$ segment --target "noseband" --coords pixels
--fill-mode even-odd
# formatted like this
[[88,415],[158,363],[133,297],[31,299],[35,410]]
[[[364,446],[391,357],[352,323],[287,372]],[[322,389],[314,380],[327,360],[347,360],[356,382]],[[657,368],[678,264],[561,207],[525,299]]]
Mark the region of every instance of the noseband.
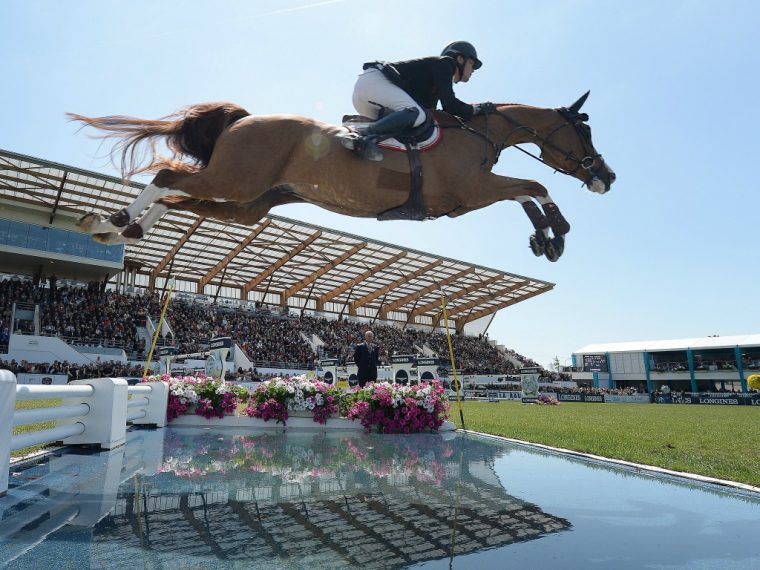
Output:
[[[588,171],[594,177],[598,176],[594,167],[603,156],[596,152],[587,135],[579,126],[588,117],[584,114],[580,114],[565,108],[561,108],[557,110],[565,121],[553,130],[544,138],[533,128],[520,124],[504,113],[498,110],[492,112],[513,126],[504,139],[500,144],[495,143],[488,133],[488,124],[489,114],[485,114],[485,134],[462,123],[462,128],[473,132],[483,137],[496,153],[494,163],[498,162],[501,152],[505,149],[510,138],[517,132],[523,130],[531,134],[533,138],[537,140],[540,151],[538,156],[514,144],[514,148],[543,163],[558,172],[572,176],[580,169]],[[579,139],[583,148],[584,158],[578,159],[572,154],[559,147],[551,141],[555,134],[568,126],[572,127]],[[567,160],[576,165],[571,171],[550,165],[542,157],[545,147],[549,147],[559,153]],[[487,152],[481,164],[483,166],[487,161]]]

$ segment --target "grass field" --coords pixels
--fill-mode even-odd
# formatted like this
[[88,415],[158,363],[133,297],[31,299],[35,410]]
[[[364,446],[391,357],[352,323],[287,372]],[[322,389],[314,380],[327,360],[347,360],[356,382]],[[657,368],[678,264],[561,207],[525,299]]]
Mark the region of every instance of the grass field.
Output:
[[[57,406],[61,404],[61,399],[49,399],[47,400],[25,400],[16,402],[16,409],[27,409],[49,407]],[[51,428],[55,427],[56,421],[51,421],[34,424],[15,426],[12,433],[15,435],[24,432]],[[43,444],[18,450],[11,453],[12,457],[22,456],[33,452],[44,447],[49,444]]]
[[[524,405],[518,402],[503,401],[496,403],[467,401],[462,404],[467,429],[537,443],[670,469],[740,482],[760,487],[760,409],[750,406],[665,405],[564,403],[558,406]],[[461,427],[456,402],[452,402],[451,419]]]

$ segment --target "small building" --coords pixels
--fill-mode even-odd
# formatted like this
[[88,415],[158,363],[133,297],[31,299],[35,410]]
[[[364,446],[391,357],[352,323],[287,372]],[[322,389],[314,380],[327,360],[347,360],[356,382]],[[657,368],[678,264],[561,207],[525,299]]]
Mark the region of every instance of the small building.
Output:
[[714,336],[697,338],[594,344],[588,345],[573,353],[573,378],[578,384],[603,388],[633,388],[652,392],[667,384],[671,390],[690,392],[747,392],[747,377],[760,372],[760,334],[732,336]]

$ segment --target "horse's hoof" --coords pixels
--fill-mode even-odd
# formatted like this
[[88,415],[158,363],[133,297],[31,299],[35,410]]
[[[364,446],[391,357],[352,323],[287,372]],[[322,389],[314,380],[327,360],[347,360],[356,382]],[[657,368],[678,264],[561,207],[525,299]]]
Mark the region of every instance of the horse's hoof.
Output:
[[92,239],[95,241],[104,245],[112,245],[118,243],[119,234],[108,232],[110,233],[100,233],[92,234]]
[[139,223],[132,223],[125,229],[121,232],[122,237],[138,240],[144,237],[144,232],[142,228]]
[[81,217],[76,223],[76,227],[86,233],[90,233],[93,227],[99,220],[99,215],[94,213],[90,213]]
[[124,244],[128,245],[137,244],[140,240],[137,238],[126,237],[120,234],[111,232],[107,233],[103,233],[93,234],[92,238],[99,243],[106,245],[111,245]]
[[558,257],[561,257],[564,251],[565,243],[565,239],[563,235],[558,235],[550,240],[552,244],[553,244],[554,248],[558,255]]
[[[544,234],[532,234],[529,241],[531,250],[535,256],[539,257],[544,255],[545,249],[545,245],[546,241],[543,235]],[[540,239],[538,236],[540,235]]]
[[130,215],[127,209],[123,208],[117,212],[113,213],[109,218],[110,223],[117,228],[122,228],[128,225],[130,221]]
[[545,255],[547,259],[551,262],[555,262],[561,257],[561,252],[558,252],[554,243],[553,240],[548,240],[545,245]]

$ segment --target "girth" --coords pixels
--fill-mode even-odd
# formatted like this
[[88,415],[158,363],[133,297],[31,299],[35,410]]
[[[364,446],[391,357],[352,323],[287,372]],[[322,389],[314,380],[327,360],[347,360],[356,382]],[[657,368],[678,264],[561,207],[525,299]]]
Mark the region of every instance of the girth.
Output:
[[428,219],[434,219],[438,216],[431,216],[427,213],[422,193],[423,187],[423,170],[419,150],[414,146],[405,141],[406,153],[409,161],[410,169],[410,191],[408,201],[400,206],[384,211],[376,217],[380,221],[402,220],[415,221],[422,221]]

